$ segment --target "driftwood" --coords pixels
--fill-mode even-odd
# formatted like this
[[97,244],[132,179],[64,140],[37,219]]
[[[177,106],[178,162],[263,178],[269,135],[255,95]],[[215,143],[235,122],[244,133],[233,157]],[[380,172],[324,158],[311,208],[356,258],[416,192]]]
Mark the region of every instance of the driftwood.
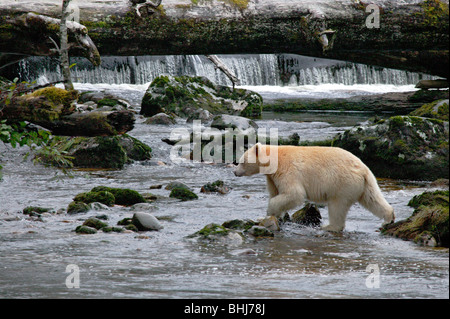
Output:
[[0,119],[5,119],[13,121],[27,121],[47,129],[54,135],[77,136],[110,136],[119,134],[123,134],[133,129],[134,125],[134,112],[127,110],[113,112],[99,111],[95,111],[83,113],[75,113],[75,108],[72,103],[77,97],[76,91],[69,92],[61,89],[50,88],[56,90],[54,94],[43,91],[49,89],[49,87],[24,96],[13,96],[6,104],[5,100],[0,101]]
[[214,55],[206,55],[207,58],[214,64],[215,64],[216,68],[220,69],[231,81],[233,85],[233,90],[235,86],[240,84],[240,81],[234,73],[216,56]]

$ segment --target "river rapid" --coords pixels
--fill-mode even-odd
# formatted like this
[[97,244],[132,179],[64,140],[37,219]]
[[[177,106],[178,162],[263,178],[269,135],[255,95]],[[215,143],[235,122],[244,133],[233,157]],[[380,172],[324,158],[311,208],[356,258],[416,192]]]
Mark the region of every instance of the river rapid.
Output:
[[[264,176],[234,177],[233,168],[223,164],[215,165],[185,161],[174,165],[169,158],[171,146],[160,141],[167,138],[175,127],[190,128],[182,119],[172,126],[142,124],[145,119],[138,117],[136,127],[129,133],[152,147],[154,156],[151,161],[133,163],[120,170],[74,170],[72,178],[55,169],[32,164],[31,159],[22,160],[27,148],[16,149],[0,144],[0,157],[3,167],[3,178],[0,182],[0,298],[449,298],[449,250],[424,247],[398,239],[380,235],[381,221],[357,204],[350,209],[344,234],[335,235],[316,229],[285,222],[273,239],[253,239],[238,246],[202,243],[185,237],[212,223],[220,223],[233,219],[257,219],[265,215],[268,199]],[[22,215],[21,210],[27,206],[51,207],[55,210],[66,208],[75,195],[99,185],[134,189],[142,193],[150,192],[158,196],[152,212],[165,228],[159,231],[135,233],[99,233],[92,235],[78,235],[73,230],[88,217],[107,214],[109,226],[134,213],[130,208],[118,206],[104,210],[75,215],[59,214],[44,214],[41,221]],[[347,113],[296,113],[286,114],[264,113],[262,119],[256,121],[259,127],[278,128],[280,137],[297,132],[304,141],[325,139],[367,120],[373,114]],[[430,189],[427,183],[380,179],[379,183],[384,195],[394,208],[398,220],[409,217],[414,210],[406,205],[413,196]],[[106,89],[125,98],[137,107],[145,89],[139,86],[93,86],[77,84],[79,90]],[[168,197],[169,191],[163,187],[172,181],[180,181],[191,187],[198,196],[198,200],[182,202]],[[219,179],[233,190],[225,195],[199,193],[201,186]],[[66,281],[70,273],[65,271],[68,265],[76,265],[79,270],[79,288],[67,288]],[[320,209],[325,225],[328,219],[326,207]],[[149,189],[155,185],[163,185],[162,189]]]

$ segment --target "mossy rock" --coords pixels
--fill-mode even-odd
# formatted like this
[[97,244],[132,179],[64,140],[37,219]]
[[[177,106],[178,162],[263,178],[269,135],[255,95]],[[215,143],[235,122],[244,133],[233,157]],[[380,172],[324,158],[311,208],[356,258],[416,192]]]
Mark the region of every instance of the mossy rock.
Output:
[[174,114],[186,118],[198,109],[206,110],[213,114],[227,114],[240,115],[248,117],[260,117],[262,109],[262,99],[260,95],[254,92],[243,89],[235,89],[225,86],[215,85],[211,81],[204,77],[196,77],[182,76],[178,77],[166,76],[161,76],[154,79],[148,88],[142,100],[140,113],[146,116],[152,116],[159,113]]
[[423,117],[434,118],[447,121],[449,120],[449,100],[447,99],[445,100],[438,100],[424,105],[418,109],[410,113],[411,116],[418,116]]
[[357,126],[340,134],[332,141],[332,145],[346,149],[365,162],[377,177],[381,177],[401,179],[430,180],[435,180],[439,178],[448,178],[449,174],[448,166],[449,160],[448,133],[448,122],[442,120],[412,116],[394,116],[386,120],[373,124]]
[[83,224],[83,226],[86,226],[94,228],[98,230],[99,230],[103,228],[108,226],[107,223],[105,223],[99,219],[94,217],[90,217],[92,218],[88,218]]
[[107,226],[101,229],[103,232],[108,233],[113,232],[120,233],[124,231],[124,228],[119,227]]
[[89,192],[81,193],[75,196],[73,200],[76,202],[82,202],[86,204],[88,204],[94,202],[99,202],[108,206],[113,206],[115,203],[115,199],[114,195],[110,192],[106,191],[91,191]]
[[205,184],[201,189],[200,192],[205,193],[213,193],[226,194],[230,191],[229,187],[225,186],[223,181],[221,180],[217,180],[217,181],[210,183]]
[[180,199],[183,201],[193,200],[198,199],[198,197],[195,193],[188,189],[179,187],[176,187],[172,189],[170,194],[169,197],[174,198]]
[[419,244],[434,245],[438,246],[449,247],[449,191],[436,191],[434,192],[426,192],[420,195],[416,196],[410,201],[409,205],[417,208],[409,218],[385,226],[380,230],[384,234],[389,235],[407,240],[411,240]]
[[50,208],[48,208],[33,206],[29,206],[25,208],[22,210],[23,214],[33,216],[39,216],[43,213],[50,212],[54,211]]
[[79,234],[93,234],[97,233],[97,230],[95,228],[83,225],[76,227],[75,232]]
[[89,205],[83,202],[77,201],[73,201],[68,205],[67,212],[69,214],[73,214],[84,213],[90,210],[90,209]]
[[234,220],[225,221],[222,225],[224,227],[230,229],[246,231],[250,229],[253,225],[254,226],[258,224],[254,221],[246,219],[248,220],[245,220],[236,219]]
[[72,102],[78,98],[78,91],[67,91],[63,89],[54,87],[44,87],[46,88],[39,89],[33,92],[31,96],[44,96],[51,102],[56,105],[61,104],[66,108],[70,108]]
[[65,144],[66,146],[64,150],[68,156],[73,157],[72,163],[75,167],[88,168],[106,168],[119,169],[123,168],[125,164],[135,161],[141,161],[151,159],[151,148],[144,143],[126,134],[118,136],[79,137],[57,137],[61,145]]
[[134,190],[123,188],[115,188],[104,186],[97,186],[92,189],[91,192],[100,192],[105,191],[113,194],[115,199],[114,204],[126,206],[131,206],[138,203],[145,203],[146,201],[141,194]]
[[319,210],[316,205],[308,203],[301,209],[297,211],[293,214],[291,218],[292,222],[302,225],[306,226],[319,227],[321,224],[321,220],[322,218]]
[[229,229],[228,229],[223,226],[213,223],[207,225],[200,230],[193,234],[206,238],[215,235],[225,236],[229,233]]
[[408,206],[415,208],[417,208],[422,205],[425,206],[434,206],[438,205],[447,206],[449,205],[449,191],[443,191],[437,190],[439,191],[429,192],[425,192],[419,195],[414,196],[408,203]]

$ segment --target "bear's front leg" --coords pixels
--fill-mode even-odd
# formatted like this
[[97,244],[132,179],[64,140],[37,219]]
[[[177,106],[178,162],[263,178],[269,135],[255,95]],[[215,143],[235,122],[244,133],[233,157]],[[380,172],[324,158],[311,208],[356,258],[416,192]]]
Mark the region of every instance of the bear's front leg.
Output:
[[268,205],[267,216],[274,216],[278,218],[282,217],[286,211],[294,208],[302,204],[304,200],[304,196],[300,196],[297,194],[287,193],[289,194],[279,194],[271,198]]

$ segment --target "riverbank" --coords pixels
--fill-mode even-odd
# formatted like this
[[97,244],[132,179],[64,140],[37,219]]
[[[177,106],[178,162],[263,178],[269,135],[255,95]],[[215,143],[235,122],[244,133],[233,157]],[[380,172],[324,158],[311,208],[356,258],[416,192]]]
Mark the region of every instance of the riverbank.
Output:
[[362,95],[340,98],[285,98],[273,100],[264,100],[263,111],[285,112],[304,111],[318,110],[327,111],[354,111],[383,112],[394,113],[398,115],[402,115],[407,114],[425,104],[436,100],[449,98],[449,90],[418,90],[406,92],[393,92],[378,94],[366,95]]

